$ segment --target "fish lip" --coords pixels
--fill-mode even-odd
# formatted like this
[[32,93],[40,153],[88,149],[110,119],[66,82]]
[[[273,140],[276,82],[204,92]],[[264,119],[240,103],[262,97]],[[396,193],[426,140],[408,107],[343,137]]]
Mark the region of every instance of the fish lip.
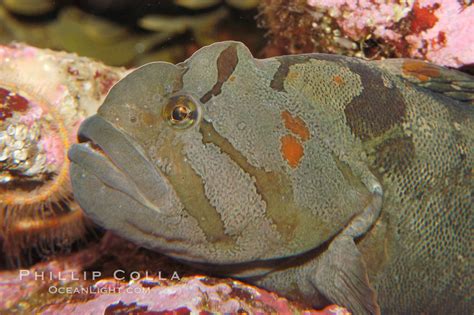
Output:
[[99,179],[102,184],[119,191],[157,213],[163,213],[162,208],[167,206],[166,198],[162,197],[169,193],[169,186],[161,172],[154,167],[147,158],[145,154],[131,137],[102,117],[96,114],[86,119],[81,125],[78,132],[79,143],[72,145],[68,152],[68,157],[73,164],[85,170]]
[[[75,198],[86,214],[97,224],[139,244],[143,242],[142,234],[154,239],[153,245],[147,243],[146,247],[170,254],[189,251],[185,240],[178,239],[169,246],[166,241],[167,237],[157,226],[176,227],[181,224],[183,219],[176,206],[176,198],[173,188],[165,176],[148,160],[140,146],[125,132],[98,115],[94,115],[84,121],[79,129],[79,136],[81,143],[74,144],[69,151],[71,181]],[[112,190],[119,193],[108,199],[106,195],[101,192]],[[125,163],[128,159],[132,160],[131,164]],[[130,234],[131,228],[137,231]],[[100,196],[98,200],[92,196]],[[137,170],[142,170],[137,175]]]
[[98,133],[94,131],[90,132],[90,126],[97,122],[103,123],[106,120],[101,117],[96,115],[94,115],[84,120],[80,126],[77,135],[78,143],[72,145],[68,151],[68,157],[71,162],[71,164],[75,164],[81,167],[85,167],[84,154],[91,154],[98,155],[109,163],[111,167],[114,166],[120,171],[120,167],[114,162],[101,143],[95,136]]
[[[88,123],[90,122],[88,117],[80,126],[77,135],[78,143],[72,145],[68,152],[68,157],[72,164],[73,163],[81,166],[83,161],[78,157],[78,150],[85,152],[93,153],[99,155],[107,161],[110,165],[115,167],[120,170],[120,167],[113,161],[109,155],[104,149],[99,141],[96,141],[95,137],[91,134],[86,131]],[[89,118],[95,121],[103,118],[97,117],[93,116]]]
[[[83,144],[91,150],[96,152],[102,155],[113,163],[111,159],[109,158],[107,154],[104,150],[100,145],[100,144],[95,142],[93,139],[89,138],[86,137],[80,134],[78,134],[78,144]],[[75,145],[77,144],[73,144],[73,146]]]

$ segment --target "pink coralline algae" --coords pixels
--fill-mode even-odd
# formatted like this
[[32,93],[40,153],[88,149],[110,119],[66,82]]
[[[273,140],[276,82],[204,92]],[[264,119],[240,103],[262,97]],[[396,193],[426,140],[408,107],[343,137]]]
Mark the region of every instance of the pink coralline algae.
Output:
[[452,0],[297,0],[261,0],[262,24],[270,30],[271,39],[266,54],[267,56],[290,53],[327,52],[374,59],[399,57],[424,59],[442,66],[458,67],[474,64],[474,33],[472,29],[474,18],[474,7],[471,1]]
[[395,48],[395,54],[399,57],[409,57],[424,58],[430,61],[441,65],[457,67],[468,64],[474,63],[474,33],[472,29],[474,18],[474,7],[466,2],[455,0],[418,0],[412,1],[388,0],[361,0],[357,1],[335,0],[308,0],[309,5],[318,10],[327,11],[330,16],[335,19],[343,34],[350,40],[356,42],[372,37],[387,44],[392,44]]
[[[173,262],[134,251],[133,245],[109,235],[100,244],[92,245],[78,253],[35,265],[28,269],[0,272],[0,312],[21,312],[27,314],[180,314],[242,313],[251,314],[286,314],[325,315],[350,315],[347,310],[334,304],[320,311],[308,309],[302,305],[288,300],[268,291],[231,279],[222,279],[176,271],[163,274],[157,273],[155,269],[179,270]],[[125,253],[132,254],[126,261],[132,261],[133,267],[120,264],[118,268],[114,268],[114,263],[106,260],[113,256],[121,256]],[[136,261],[135,256],[139,257],[140,262],[147,261],[155,268],[149,275]],[[96,270],[97,263],[103,267],[107,265],[107,270],[102,269]],[[129,280],[123,279],[125,274],[129,275]]]
[[[409,43],[411,55],[415,57],[423,57],[437,64],[455,67],[474,63],[474,34],[473,30],[474,16],[474,6],[462,7],[458,1],[443,1],[438,4],[434,1],[423,1],[425,4],[424,8],[431,7],[433,11],[432,19],[427,21],[433,21],[433,26],[427,24],[428,27],[420,33],[414,33],[406,37],[407,42]],[[418,10],[424,14],[424,10],[418,6]],[[428,18],[431,15],[427,14]]]

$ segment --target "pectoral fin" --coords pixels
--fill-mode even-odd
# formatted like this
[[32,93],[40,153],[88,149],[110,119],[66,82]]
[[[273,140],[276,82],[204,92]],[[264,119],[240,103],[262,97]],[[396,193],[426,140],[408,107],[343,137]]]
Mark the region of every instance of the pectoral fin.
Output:
[[327,250],[319,257],[317,265],[311,277],[311,281],[318,291],[333,302],[346,307],[355,314],[380,314],[380,308],[377,302],[376,294],[369,281],[366,265],[353,239],[360,236],[369,230],[378,217],[382,203],[382,197],[381,192],[375,192],[371,202],[364,211],[353,219],[350,223],[329,245]]
[[318,291],[337,304],[342,305],[346,307],[355,314],[380,314],[380,308],[377,303],[376,294],[369,282],[365,263],[352,238],[344,236],[334,240],[330,245],[327,251],[322,256],[312,280]]

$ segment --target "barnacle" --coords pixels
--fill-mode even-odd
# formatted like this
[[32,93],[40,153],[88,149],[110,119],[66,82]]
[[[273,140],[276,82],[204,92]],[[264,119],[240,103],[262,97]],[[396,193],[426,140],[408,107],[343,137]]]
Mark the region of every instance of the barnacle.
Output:
[[[29,96],[25,97],[19,95],[23,92],[10,92],[3,104],[3,111],[10,111],[8,98],[20,97],[27,103],[26,108],[23,112],[17,111],[12,113],[10,118],[4,120],[0,128],[1,139],[0,144],[3,150],[0,179],[3,184],[0,191],[1,201],[0,221],[2,225],[1,232],[4,248],[13,257],[19,256],[21,249],[32,245],[43,247],[50,244],[69,243],[84,233],[84,223],[80,209],[73,202],[68,176],[69,161],[65,157],[66,151],[69,147],[71,140],[65,125],[58,112],[50,108],[46,108],[46,104],[36,101]],[[40,112],[48,112],[47,116],[32,122],[25,120],[29,110]]]
[[0,47],[0,230],[0,242],[7,261],[16,264],[26,250],[35,249],[42,254],[46,254],[52,250],[65,247],[84,236],[87,223],[78,205],[73,199],[72,190],[69,181],[69,162],[66,155],[70,145],[76,141],[75,133],[81,121],[87,116],[95,112],[111,85],[124,74],[124,70],[108,68],[98,63],[69,54],[36,49],[28,46],[18,45],[12,46]]

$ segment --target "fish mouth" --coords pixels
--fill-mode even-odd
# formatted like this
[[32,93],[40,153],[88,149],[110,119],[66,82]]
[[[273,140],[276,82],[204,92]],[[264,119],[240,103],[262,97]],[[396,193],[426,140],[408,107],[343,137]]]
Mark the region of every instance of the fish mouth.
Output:
[[[138,206],[149,214],[150,210],[156,214],[163,214],[169,202],[170,187],[160,172],[149,161],[139,145],[123,131],[117,128],[99,115],[94,115],[85,120],[81,125],[78,133],[79,143],[72,146],[68,153],[71,164],[70,170],[71,180],[75,197],[86,213],[101,222],[107,223],[107,215],[118,215],[117,208],[123,208],[122,219],[129,217],[131,213],[126,213],[126,209],[134,209]],[[100,201],[89,200],[102,191],[102,197],[94,197],[107,199]]]

